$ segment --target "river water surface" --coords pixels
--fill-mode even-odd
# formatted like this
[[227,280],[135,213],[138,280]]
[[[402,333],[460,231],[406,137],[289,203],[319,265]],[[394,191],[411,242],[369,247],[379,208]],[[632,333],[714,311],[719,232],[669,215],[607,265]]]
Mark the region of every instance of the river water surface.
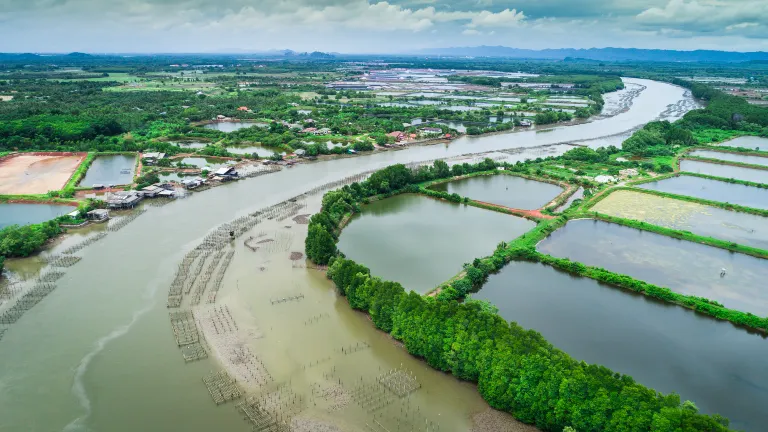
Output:
[[[458,139],[446,145],[435,145],[307,164],[195,194],[162,207],[153,208],[129,224],[76,253],[83,259],[64,273],[53,292],[6,331],[0,344],[0,429],[12,431],[111,431],[120,432],[183,430],[191,432],[216,430],[247,431],[251,429],[231,404],[215,406],[200,379],[233,359],[225,354],[185,365],[172,333],[166,306],[167,290],[182,259],[215,226],[298,195],[320,185],[388,165],[455,157],[466,154],[510,149],[510,161],[534,158],[542,146],[617,134],[646,123],[684,99],[684,90],[667,84],[629,79],[647,86],[626,112],[590,123],[552,129],[549,133],[524,132]],[[257,226],[247,236],[272,236],[274,245],[254,253],[243,247],[243,238],[237,239],[234,257],[224,279],[217,306],[227,306],[243,330],[257,328],[264,336],[258,339],[255,332],[245,344],[260,356],[278,383],[287,382],[299,392],[352,364],[360,365],[337,377],[350,389],[355,379],[370,379],[382,370],[403,366],[416,374],[423,387],[414,394],[414,404],[427,419],[440,422],[443,430],[467,431],[470,415],[488,408],[474,389],[427,368],[373,329],[367,319],[350,310],[320,273],[302,268],[287,257],[291,251],[301,251],[306,228],[290,220]],[[351,406],[331,416],[335,420],[352,424],[346,430],[362,430],[363,413]],[[282,310],[268,302],[272,296],[303,292],[304,299]],[[302,325],[316,315],[328,318],[330,325],[311,332]],[[334,350],[366,341],[371,347],[351,355],[336,355]],[[319,203],[306,199],[306,213],[316,212]],[[301,369],[315,360],[324,367]],[[392,427],[392,412],[384,421]],[[319,363],[330,355],[331,362]],[[568,147],[555,147],[560,153]]]

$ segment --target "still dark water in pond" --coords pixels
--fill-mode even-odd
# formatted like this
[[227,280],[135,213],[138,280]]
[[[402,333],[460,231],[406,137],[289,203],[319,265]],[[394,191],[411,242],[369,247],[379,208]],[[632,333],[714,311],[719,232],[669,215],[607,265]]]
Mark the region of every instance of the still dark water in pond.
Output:
[[[590,266],[600,267],[663,287],[667,287],[679,293],[704,297],[721,303],[728,308],[754,313],[761,316],[768,316],[768,261],[750,256],[623,226],[594,220],[574,220],[552,234],[538,245],[538,250],[547,254],[580,262]],[[726,269],[726,275],[721,277],[721,269]]]
[[768,422],[768,370],[765,361],[768,355],[768,341],[725,322],[709,319],[684,308],[667,305],[600,284],[588,278],[577,278],[540,264],[513,261],[499,273],[490,277],[487,283],[473,298],[487,300],[495,304],[504,318],[539,332],[550,342],[576,359],[605,366],[615,371],[632,376],[639,383],[665,393],[677,392],[683,400],[693,400],[702,412],[709,414],[718,413],[729,418],[733,429],[755,432],[765,431]]
[[768,166],[768,157],[764,157],[748,155],[707,150],[697,150],[690,153],[688,155],[699,157],[714,159],[758,165]]
[[680,167],[681,171],[697,173],[720,177],[737,179],[759,183],[768,183],[768,170],[755,169],[742,167],[703,162],[691,160],[681,160]]
[[249,122],[218,122],[204,125],[204,128],[208,129],[212,129],[227,133],[237,131],[237,130],[252,127],[254,126],[262,128],[268,127],[269,125],[265,123]]
[[735,147],[740,147],[758,150],[761,151],[768,151],[768,138],[757,137],[753,136],[745,136],[741,137],[721,143],[720,145],[724,146]]
[[87,171],[85,176],[80,183],[80,186],[89,187],[99,184],[104,186],[113,185],[123,185],[132,183],[136,161],[136,155],[108,155],[96,157]]
[[512,240],[534,227],[534,223],[525,219],[468,206],[441,201],[418,195],[404,194],[366,205],[361,215],[355,217],[343,231],[340,237],[338,247],[349,258],[369,267],[373,275],[401,283],[406,289],[424,293],[449,279],[461,271],[463,264],[478,258],[491,255],[499,242]]
[[768,209],[768,189],[764,189],[709,179],[683,175],[663,180],[642,184],[640,188],[687,196],[762,209]]
[[217,169],[225,165],[225,160],[218,159],[214,158],[192,157],[188,157],[181,159],[182,164],[191,165],[200,168],[207,168],[212,170]]
[[0,203],[0,229],[12,225],[24,225],[40,223],[69,213],[77,209],[75,206],[60,205],[38,204],[10,203]]
[[478,176],[434,185],[430,189],[451,193],[456,193],[460,196],[513,208],[528,209],[537,209],[545,205],[563,191],[561,187],[547,183],[501,174],[489,176]]

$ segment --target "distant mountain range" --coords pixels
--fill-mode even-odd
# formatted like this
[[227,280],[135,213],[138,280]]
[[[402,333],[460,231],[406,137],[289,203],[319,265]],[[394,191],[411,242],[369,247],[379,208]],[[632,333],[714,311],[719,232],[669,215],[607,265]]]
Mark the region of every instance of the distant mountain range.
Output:
[[672,50],[621,48],[560,49],[548,49],[538,50],[522,49],[500,46],[477,46],[475,47],[461,47],[426,49],[419,51],[418,54],[425,55],[434,55],[454,57],[495,57],[564,60],[569,58],[599,61],[641,61],[664,62],[733,62],[768,61],[768,52],[739,52],[708,50],[682,51]]

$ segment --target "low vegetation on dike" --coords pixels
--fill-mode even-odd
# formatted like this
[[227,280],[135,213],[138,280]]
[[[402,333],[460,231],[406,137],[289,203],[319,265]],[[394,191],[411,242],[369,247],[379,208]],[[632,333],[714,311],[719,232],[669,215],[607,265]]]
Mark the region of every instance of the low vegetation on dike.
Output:
[[699,414],[693,403],[681,401],[678,395],[663,395],[606,368],[577,361],[551,345],[538,333],[507,322],[487,303],[473,300],[459,301],[467,293],[482,286],[490,273],[497,271],[512,259],[520,259],[535,249],[535,243],[565,222],[564,217],[544,222],[512,244],[501,243],[491,257],[476,260],[465,266],[464,274],[434,298],[411,293],[398,283],[384,280],[371,275],[368,268],[344,257],[336,248],[339,224],[371,199],[419,189],[417,185],[422,182],[493,169],[495,164],[491,159],[476,165],[460,165],[450,168],[442,162],[412,170],[402,165],[395,165],[376,172],[367,180],[329,192],[324,196],[321,211],[312,216],[306,241],[306,255],[316,263],[329,265],[328,275],[353,308],[367,312],[375,326],[403,342],[409,353],[422,358],[432,367],[468,381],[477,382],[479,391],[492,407],[509,412],[522,421],[535,425],[543,430],[560,432],[567,426],[579,430],[632,431],[728,431],[728,420],[718,415],[710,416]]

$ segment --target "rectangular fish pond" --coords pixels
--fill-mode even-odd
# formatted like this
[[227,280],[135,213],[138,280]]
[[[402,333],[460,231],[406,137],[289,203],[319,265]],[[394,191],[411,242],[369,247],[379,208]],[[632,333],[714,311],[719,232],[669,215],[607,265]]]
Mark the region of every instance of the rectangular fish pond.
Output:
[[736,179],[759,183],[768,183],[768,169],[764,170],[727,165],[691,160],[680,160],[680,167],[681,171],[690,172],[732,179]]
[[709,414],[719,413],[729,418],[733,429],[754,432],[764,431],[768,421],[768,369],[765,363],[768,353],[768,342],[762,336],[749,333],[730,324],[697,314],[693,311],[652,300],[640,295],[629,294],[587,278],[575,277],[542,264],[525,262],[511,262],[497,274],[491,275],[483,288],[471,297],[489,301],[497,306],[502,317],[541,334],[551,343],[576,359],[605,366],[617,372],[633,377],[637,382],[661,392],[679,394],[682,400],[693,400],[702,412]]
[[369,267],[374,276],[401,283],[406,289],[426,293],[460,272],[464,263],[470,262],[475,258],[491,255],[499,242],[512,240],[535,227],[535,222],[513,216],[460,204],[451,203],[413,194],[402,194],[364,206],[360,215],[356,215],[344,229],[339,238],[338,248],[349,258]]
[[593,206],[590,210],[616,217],[640,221],[672,229],[688,231],[698,235],[710,237],[749,246],[768,250],[768,218],[762,216],[726,210],[716,207],[654,195],[647,193],[624,190],[614,192]]
[[463,197],[507,207],[530,210],[541,208],[561,193],[564,189],[559,186],[547,183],[504,174],[476,176],[433,185],[429,189],[450,193],[455,193]]
[[[670,289],[681,294],[692,295],[714,300],[729,308],[764,316],[768,316],[768,290],[765,285],[768,278],[768,260],[758,258],[692,242],[677,239],[621,225],[588,219],[571,221],[538,244],[538,250],[543,253],[580,262],[586,265],[599,267]],[[724,268],[726,275],[720,275]]]
[[759,151],[768,151],[768,138],[765,138],[753,136],[743,136],[724,142],[718,145],[733,147],[740,147],[758,150]]
[[41,223],[72,212],[78,209],[76,206],[45,204],[17,203],[0,203],[0,229],[12,225],[24,225]]
[[756,165],[768,166],[768,157],[765,157],[735,153],[707,150],[696,150],[687,154],[693,156],[712,159],[716,159],[726,161],[744,163]]
[[733,204],[760,209],[768,209],[768,189],[765,189],[692,176],[681,175],[679,176],[639,185],[640,188],[674,194],[694,197],[707,200]]
[[85,187],[92,187],[95,185],[124,185],[132,183],[135,169],[137,155],[104,155],[102,156],[97,156],[93,161],[79,185]]

